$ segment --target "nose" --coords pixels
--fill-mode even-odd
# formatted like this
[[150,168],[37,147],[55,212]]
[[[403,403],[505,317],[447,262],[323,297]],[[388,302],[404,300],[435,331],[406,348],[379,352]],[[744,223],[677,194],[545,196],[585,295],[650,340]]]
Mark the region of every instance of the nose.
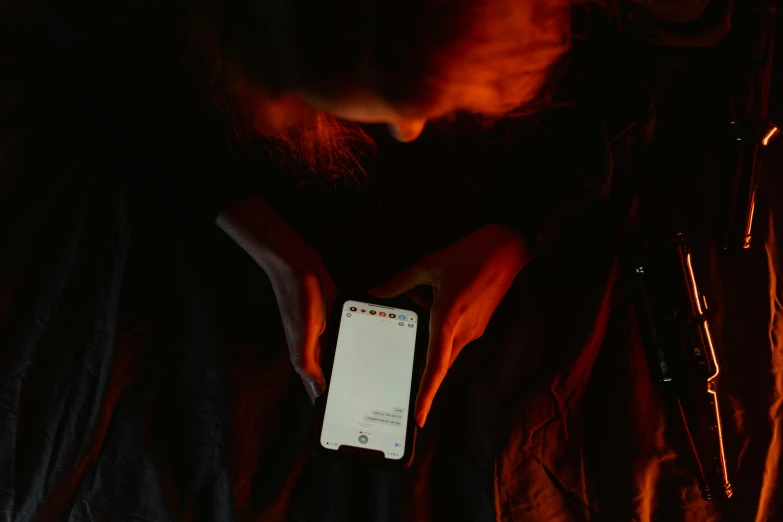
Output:
[[408,120],[400,120],[389,124],[389,130],[393,137],[399,141],[404,142],[410,142],[416,140],[422,132],[426,124],[426,119],[412,119]]

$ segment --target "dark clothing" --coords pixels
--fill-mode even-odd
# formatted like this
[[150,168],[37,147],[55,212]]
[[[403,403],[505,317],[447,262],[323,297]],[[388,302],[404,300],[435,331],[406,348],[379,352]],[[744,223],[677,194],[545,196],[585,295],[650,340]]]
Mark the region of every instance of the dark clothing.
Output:
[[[751,269],[741,273],[748,298],[729,303],[715,335],[742,348],[726,351],[725,437],[738,501],[721,505],[701,502],[684,451],[668,442],[661,402],[648,376],[625,291],[627,278],[618,263],[616,239],[633,204],[640,156],[653,122],[646,92],[619,87],[605,102],[514,123],[516,140],[432,127],[416,143],[405,146],[379,133],[379,154],[367,162],[369,181],[352,184],[281,172],[254,151],[227,147],[229,132],[176,83],[163,87],[155,80],[170,74],[158,43],[166,24],[151,33],[139,30],[131,19],[101,12],[97,41],[137,42],[138,48],[91,56],[82,40],[59,15],[45,27],[62,56],[28,32],[34,59],[18,61],[13,69],[33,79],[13,102],[30,110],[0,116],[0,126],[17,126],[3,136],[0,166],[20,175],[0,187],[0,520],[197,520],[451,521],[458,520],[662,520],[775,518],[774,431],[781,421],[771,400],[776,389],[769,371],[768,322],[771,310],[747,305],[765,299],[767,267],[781,279],[775,242],[750,254]],[[331,465],[310,458],[307,443],[311,408],[288,359],[277,307],[267,278],[251,259],[211,224],[221,205],[259,189],[301,235],[322,254],[341,291],[364,288],[488,221],[504,222],[538,238],[543,254],[521,272],[482,338],[464,350],[445,379],[419,441],[414,469],[400,474]],[[705,98],[693,77],[678,71],[670,77],[684,101],[664,112],[667,134],[656,141],[655,157],[643,156],[667,182],[661,194],[681,196],[689,208],[708,209],[704,160],[717,133],[708,115],[719,97]],[[549,227],[541,208],[560,210],[570,225]],[[568,189],[596,195],[589,207],[573,206]],[[137,77],[134,73],[159,63],[158,75]],[[13,32],[15,17],[2,15],[4,31]],[[75,55],[85,60],[77,71],[65,57]],[[702,54],[687,62],[711,70]],[[772,309],[772,325],[780,323],[780,310]],[[545,246],[551,229],[557,248]]]
[[[103,157],[84,154],[84,160],[46,174],[47,185],[24,196],[28,207],[4,225],[1,280],[7,305],[0,328],[0,345],[4,347],[2,427],[9,436],[2,450],[2,509],[10,520],[52,519],[165,520],[434,520],[519,518],[518,511],[537,502],[530,494],[548,483],[547,472],[570,475],[573,447],[563,436],[566,418],[552,415],[556,397],[574,412],[587,374],[580,373],[584,346],[593,358],[600,344],[591,338],[596,319],[604,329],[617,273],[606,247],[585,258],[576,271],[568,262],[530,264],[512,288],[483,339],[466,350],[451,370],[418,443],[416,467],[405,475],[333,466],[310,459],[307,448],[310,407],[288,360],[274,297],[262,271],[222,233],[213,229],[188,242],[159,229],[159,215],[142,206],[117,172],[105,171]],[[322,252],[341,289],[381,275],[475,225],[461,204],[474,204],[475,171],[446,170],[440,176],[453,178],[445,195],[441,185],[396,168],[357,191],[307,185],[276,201],[290,222]],[[555,488],[546,488],[546,508],[553,519],[571,520],[598,508],[572,503]],[[562,295],[573,292],[568,308],[578,320],[561,329]],[[553,380],[571,376],[554,397],[546,393]],[[546,426],[526,441],[527,426]],[[65,148],[78,147],[80,140],[65,139]],[[435,168],[442,162],[434,157],[426,167]]]

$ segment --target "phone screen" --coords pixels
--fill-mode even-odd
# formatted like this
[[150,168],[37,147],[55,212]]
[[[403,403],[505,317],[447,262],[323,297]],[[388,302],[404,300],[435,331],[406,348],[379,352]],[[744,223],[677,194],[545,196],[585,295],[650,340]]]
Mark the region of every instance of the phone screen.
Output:
[[320,441],[324,448],[337,451],[342,444],[382,451],[387,459],[400,460],[404,455],[418,321],[417,313],[407,310],[354,301],[346,301],[343,306],[333,366]]

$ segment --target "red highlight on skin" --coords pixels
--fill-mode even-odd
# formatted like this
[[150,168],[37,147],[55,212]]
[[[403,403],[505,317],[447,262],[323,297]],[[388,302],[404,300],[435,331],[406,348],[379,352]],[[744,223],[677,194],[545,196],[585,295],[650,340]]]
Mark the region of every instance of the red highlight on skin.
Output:
[[[465,0],[457,2],[426,0],[401,6],[382,3],[368,14],[363,0],[348,0],[339,12],[325,4],[297,13],[294,20],[280,14],[285,0],[269,0],[257,9],[237,7],[226,22],[244,29],[236,38],[228,40],[220,36],[228,29],[220,26],[226,11],[218,0],[197,0],[189,4],[188,38],[209,85],[208,96],[239,133],[263,135],[278,149],[283,161],[316,173],[334,177],[363,173],[359,158],[372,150],[373,143],[356,123],[385,123],[400,142],[414,140],[430,120],[448,118],[459,112],[479,113],[485,120],[530,113],[550,76],[551,70],[570,46],[570,2],[563,0]],[[308,32],[296,33],[303,25],[308,27]],[[293,41],[281,44],[289,35]]]

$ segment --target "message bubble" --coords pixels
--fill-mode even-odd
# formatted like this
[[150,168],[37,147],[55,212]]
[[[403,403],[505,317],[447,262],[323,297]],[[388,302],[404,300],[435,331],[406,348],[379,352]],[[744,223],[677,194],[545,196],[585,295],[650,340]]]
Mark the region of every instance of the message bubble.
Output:
[[373,410],[372,412],[374,415],[386,418],[392,418],[401,419],[402,415],[398,414],[394,414],[377,410]]
[[370,422],[384,424],[388,425],[401,426],[401,421],[397,420],[374,415],[364,415],[363,420]]

